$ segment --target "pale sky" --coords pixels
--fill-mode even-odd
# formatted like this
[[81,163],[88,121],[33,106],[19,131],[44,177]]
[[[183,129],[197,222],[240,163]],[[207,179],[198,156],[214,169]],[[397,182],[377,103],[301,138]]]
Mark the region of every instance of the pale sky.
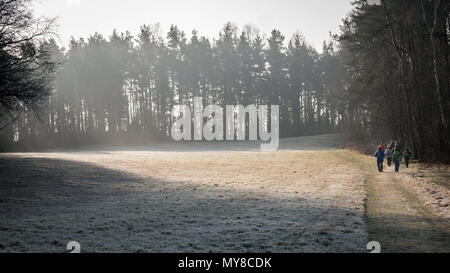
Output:
[[199,35],[211,38],[218,37],[218,33],[225,23],[229,21],[236,24],[241,30],[244,25],[251,23],[255,25],[262,33],[269,34],[273,28],[279,29],[288,41],[297,30],[304,35],[307,41],[321,51],[323,41],[329,39],[329,32],[338,33],[341,21],[351,9],[350,0],[37,0],[35,7],[36,14],[52,17],[58,17],[60,42],[66,46],[71,36],[76,38],[87,37],[97,31],[107,37],[116,29],[120,32],[128,30],[134,35],[138,34],[140,25],[160,23],[164,39],[171,24],[177,25],[190,36],[193,29],[198,30]]

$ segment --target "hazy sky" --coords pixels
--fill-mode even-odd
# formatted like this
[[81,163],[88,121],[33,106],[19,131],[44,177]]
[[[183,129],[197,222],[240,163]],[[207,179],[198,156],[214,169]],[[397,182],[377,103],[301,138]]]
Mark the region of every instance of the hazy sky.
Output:
[[71,36],[76,38],[87,37],[97,31],[107,38],[115,27],[119,31],[131,31],[133,35],[137,34],[140,26],[144,24],[151,24],[159,22],[165,37],[171,23],[177,25],[190,36],[192,29],[197,29],[200,35],[210,37],[217,37],[220,30],[225,23],[229,21],[237,24],[241,29],[245,24],[253,23],[264,33],[268,34],[274,28],[278,29],[289,39],[296,31],[300,31],[312,45],[321,50],[323,40],[329,39],[329,31],[337,33],[342,19],[351,9],[350,0],[38,0],[36,4],[36,11],[37,15],[55,16],[59,17],[58,23],[61,42],[66,46]]

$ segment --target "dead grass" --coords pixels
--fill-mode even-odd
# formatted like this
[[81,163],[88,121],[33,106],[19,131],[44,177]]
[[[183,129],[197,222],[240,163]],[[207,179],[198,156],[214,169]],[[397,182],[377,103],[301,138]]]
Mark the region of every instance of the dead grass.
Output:
[[410,252],[450,252],[450,224],[444,217],[439,215],[438,206],[429,206],[430,197],[422,189],[423,185],[419,184],[415,179],[411,179],[411,173],[417,172],[417,166],[413,165],[411,169],[402,169],[400,174],[393,173],[393,168],[386,168],[384,173],[378,173],[372,157],[354,154],[349,159],[359,166],[365,175],[367,196],[366,205],[366,213],[370,239],[381,243],[383,252],[397,252],[401,253]]
[[341,158],[333,155],[346,152],[329,150],[321,146],[315,146],[308,141],[300,144],[297,138],[288,147],[302,146],[305,150],[285,149],[271,154],[257,151],[233,151],[205,149],[200,152],[186,150],[180,151],[106,151],[38,154],[14,154],[0,157],[3,175],[0,179],[1,218],[0,231],[1,252],[62,252],[66,243],[71,240],[80,241],[84,252],[278,252],[286,253],[317,252],[365,252],[368,238],[364,217],[364,184],[359,170]]
[[446,165],[431,165],[419,164],[417,167],[417,175],[418,177],[422,177],[429,181],[429,182],[434,183],[447,189],[450,190],[450,166]]
[[[436,209],[445,199],[426,205],[430,198],[446,197],[447,192],[434,184],[425,191],[417,167],[397,175],[390,170],[382,174],[377,172],[374,158],[334,147],[336,140],[335,135],[285,140],[281,145],[282,149],[274,153],[263,153],[255,149],[241,146],[236,150],[210,144],[204,147],[197,144],[184,147],[135,147],[131,149],[116,147],[110,150],[81,151],[33,154],[0,155],[0,252],[64,252],[67,241],[76,240],[81,243],[83,252],[276,252],[288,253],[309,252],[366,252],[366,244],[373,240],[381,242],[384,252],[449,252],[449,226],[445,223],[446,208]],[[427,177],[430,173],[423,170],[422,176]]]

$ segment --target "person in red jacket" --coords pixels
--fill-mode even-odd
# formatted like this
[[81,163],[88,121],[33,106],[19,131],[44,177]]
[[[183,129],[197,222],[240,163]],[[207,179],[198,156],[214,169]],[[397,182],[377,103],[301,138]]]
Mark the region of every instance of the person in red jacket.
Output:
[[380,148],[383,152],[384,154],[386,151],[386,147],[383,143],[379,145],[378,148],[379,150]]

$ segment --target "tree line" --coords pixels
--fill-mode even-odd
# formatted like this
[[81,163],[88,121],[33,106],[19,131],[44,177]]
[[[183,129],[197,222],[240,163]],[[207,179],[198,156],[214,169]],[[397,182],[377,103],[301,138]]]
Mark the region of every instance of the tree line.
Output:
[[48,96],[47,107],[38,112],[29,111],[4,134],[19,146],[25,143],[41,145],[46,142],[63,146],[70,145],[82,145],[121,140],[133,141],[160,140],[168,139],[172,123],[171,112],[174,105],[193,105],[194,97],[203,97],[203,105],[216,104],[223,106],[228,105],[248,104],[280,105],[281,113],[280,136],[285,137],[332,132],[338,127],[337,111],[325,94],[334,92],[322,72],[333,69],[326,62],[334,57],[333,45],[327,45],[325,54],[319,54],[298,34],[286,45],[286,38],[275,29],[268,38],[262,38],[251,26],[238,33],[236,25],[227,23],[221,31],[217,40],[211,41],[193,31],[190,39],[176,26],[172,26],[165,37],[160,35],[161,31],[157,25],[143,25],[135,38],[129,32],[121,33],[115,31],[107,38],[97,33],[86,39],[72,40],[67,51],[60,49],[52,39],[46,43],[55,59],[62,64],[58,69],[52,92]]
[[[15,104],[3,96],[6,84],[0,81],[0,108],[5,125],[0,134],[0,150],[35,148],[64,147],[105,143],[124,143],[169,140],[172,122],[171,111],[175,104],[193,105],[194,97],[203,97],[203,105],[215,104],[222,105],[280,105],[280,137],[291,137],[336,132],[346,132],[362,140],[388,141],[400,138],[421,160],[449,160],[449,132],[448,123],[450,86],[449,81],[449,2],[437,0],[386,0],[377,5],[370,5],[364,0],[353,2],[353,10],[343,21],[340,33],[324,43],[321,53],[307,43],[300,33],[287,38],[278,30],[274,30],[267,36],[259,33],[251,24],[240,30],[232,23],[226,23],[216,39],[207,39],[194,30],[189,37],[174,24],[165,35],[157,25],[142,25],[138,34],[114,31],[108,38],[96,33],[86,39],[72,39],[68,49],[60,48],[52,38],[31,40],[36,56],[41,56],[43,64],[36,65],[44,71],[35,70],[21,73],[43,78],[34,81],[42,92],[37,93],[28,88],[20,88],[21,92],[36,93],[36,99],[21,100],[19,95]],[[7,2],[29,2],[22,0],[0,0],[0,8]],[[1,52],[10,53],[9,47],[2,44]]]
[[413,151],[415,158],[427,161],[450,161],[450,137],[448,120],[450,111],[450,2],[438,0],[381,0],[379,5],[368,5],[366,1],[355,1],[353,11],[343,22],[340,35],[336,36],[339,41],[341,58],[345,66],[347,87],[344,94],[349,113],[347,124],[352,132],[357,133],[361,138],[374,137],[386,143],[392,139],[399,139]]

